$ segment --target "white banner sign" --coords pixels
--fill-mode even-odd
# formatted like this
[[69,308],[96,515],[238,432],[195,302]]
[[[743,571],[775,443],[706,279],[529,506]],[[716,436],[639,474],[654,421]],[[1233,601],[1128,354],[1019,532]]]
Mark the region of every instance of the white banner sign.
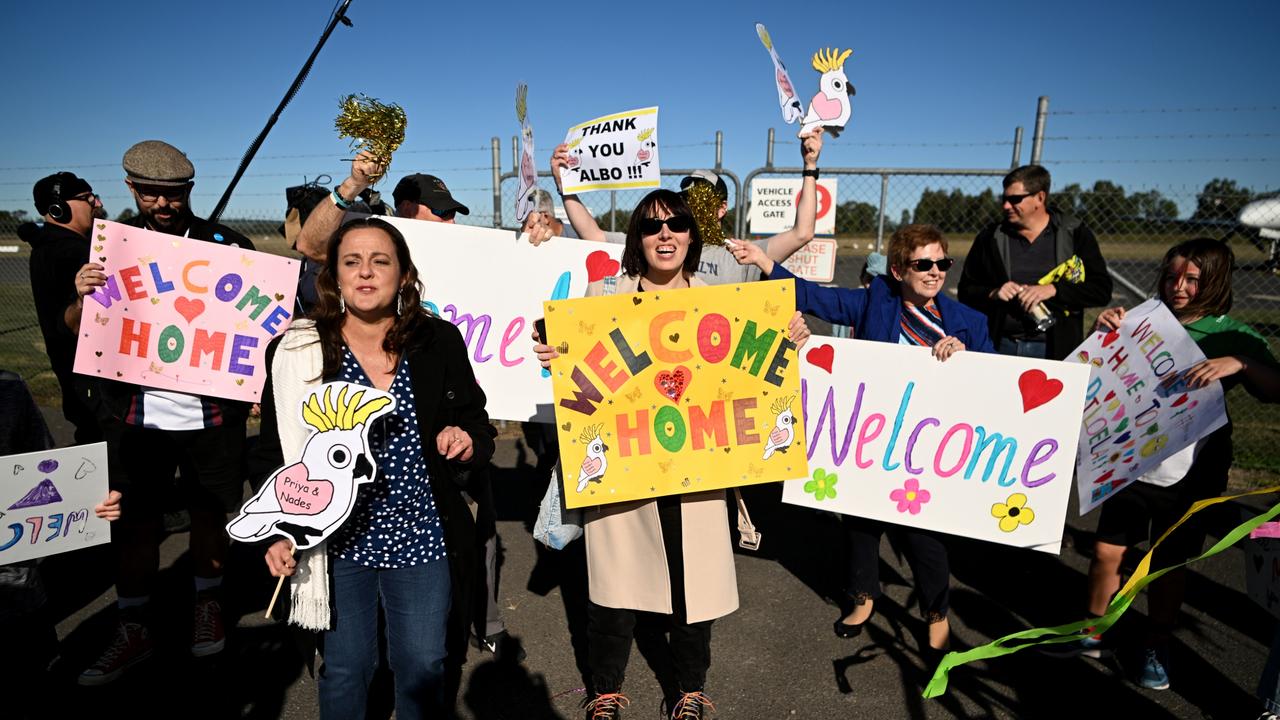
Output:
[[655,188],[660,186],[659,152],[657,131],[658,107],[650,107],[610,115],[590,120],[570,128],[565,139],[570,151],[569,166],[562,170],[563,193],[568,194],[608,189]]
[[95,516],[93,508],[108,497],[107,447],[105,442],[38,452],[0,457],[0,566],[107,543],[110,539],[109,523]]
[[1171,457],[1170,466],[1159,471],[1171,475],[1167,484],[1180,479],[1189,467],[1192,453],[1175,454],[1227,423],[1222,386],[1217,382],[1197,390],[1188,389],[1182,379],[1185,371],[1206,358],[1164,303],[1154,298],[1130,310],[1118,330],[1093,334],[1067,358],[1088,365],[1090,378],[1081,425],[1077,470],[1080,513],[1087,513],[1121,489]]
[[810,477],[785,482],[783,500],[787,503],[1057,554],[1059,550],[1070,495],[1079,421],[1089,372],[1079,365],[964,351],[940,364],[926,348],[814,336],[804,350],[801,371]]
[[404,234],[425,290],[422,298],[436,314],[458,326],[466,342],[477,380],[486,393],[488,414],[495,419],[553,423],[551,382],[533,355],[531,335],[534,321],[542,317],[542,301],[582,297],[589,281],[618,274],[623,245],[556,238],[535,247],[524,236],[505,230],[387,217]]
[[797,276],[813,282],[828,283],[833,280],[836,260],[837,246],[836,240],[829,238],[815,238],[804,247],[794,253],[783,263],[785,267]]
[[[794,226],[796,215],[796,203],[803,184],[802,179],[753,179],[752,184],[752,197],[749,216],[750,230],[753,234],[771,235],[786,231]],[[837,179],[818,179],[815,235],[835,235],[837,186]]]

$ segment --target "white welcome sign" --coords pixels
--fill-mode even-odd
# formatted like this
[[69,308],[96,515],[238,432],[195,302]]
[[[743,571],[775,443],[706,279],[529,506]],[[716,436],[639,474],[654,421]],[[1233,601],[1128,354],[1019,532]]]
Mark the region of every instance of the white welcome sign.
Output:
[[95,516],[94,507],[106,499],[108,492],[107,446],[102,443],[0,457],[0,566],[102,544],[110,541],[109,522]]
[[582,297],[589,282],[618,274],[623,246],[556,237],[535,247],[528,242],[527,236],[496,229],[387,217],[405,236],[424,288],[423,301],[434,313],[458,326],[464,338],[478,382],[486,394],[488,415],[495,419],[553,423],[551,382],[533,354],[531,337],[534,321],[542,317],[542,301]]
[[963,351],[940,363],[928,349],[886,343],[813,336],[805,349],[801,370],[810,477],[785,482],[783,500],[788,503],[1056,554],[1059,550],[1071,489],[1080,417],[1089,372],[1081,365]]

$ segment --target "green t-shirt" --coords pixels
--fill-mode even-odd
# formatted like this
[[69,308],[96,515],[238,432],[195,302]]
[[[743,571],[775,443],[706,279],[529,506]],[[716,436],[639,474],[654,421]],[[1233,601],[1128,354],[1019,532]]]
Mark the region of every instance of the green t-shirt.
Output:
[[[1277,367],[1277,362],[1266,339],[1250,326],[1235,320],[1226,315],[1207,316],[1184,326],[1191,338],[1199,347],[1208,359],[1212,359],[1227,356],[1242,356]],[[1231,389],[1242,380],[1242,375],[1236,374],[1222,380],[1224,392]]]

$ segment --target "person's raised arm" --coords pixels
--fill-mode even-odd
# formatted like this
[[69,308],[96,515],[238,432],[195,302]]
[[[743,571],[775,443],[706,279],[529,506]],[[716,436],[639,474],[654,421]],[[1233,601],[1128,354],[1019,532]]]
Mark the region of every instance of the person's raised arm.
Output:
[[769,239],[766,252],[771,259],[777,262],[784,261],[811,241],[815,233],[817,202],[817,179],[818,161],[823,144],[823,128],[819,127],[809,133],[801,136],[801,150],[804,170],[813,172],[803,177],[802,189],[797,202],[795,223],[791,229],[778,234]]
[[369,154],[362,152],[352,162],[351,173],[328,198],[315,206],[298,234],[295,249],[311,260],[321,263],[325,261],[328,240],[339,227],[346,212],[345,208],[339,207],[339,198],[345,205],[351,202],[385,173],[386,165],[375,161]]
[[569,155],[568,145],[562,143],[556,147],[551,160],[551,171],[558,190],[561,195],[563,205],[571,225],[580,239],[594,241],[605,241],[604,231],[599,227],[594,218],[576,194],[564,195],[560,169],[568,167]]

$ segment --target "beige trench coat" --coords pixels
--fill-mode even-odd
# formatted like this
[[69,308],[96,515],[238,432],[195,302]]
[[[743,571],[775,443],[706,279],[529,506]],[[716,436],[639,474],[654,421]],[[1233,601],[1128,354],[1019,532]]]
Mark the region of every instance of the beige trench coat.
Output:
[[[590,600],[602,606],[668,614],[673,612],[670,580],[656,500],[643,500],[587,508],[584,512]],[[692,623],[718,618],[735,611],[739,604],[725,490],[681,495],[682,539],[687,620]],[[638,278],[625,276],[618,279],[614,294],[627,294],[637,292]],[[601,280],[588,286],[587,297],[608,294]],[[691,276],[689,285],[696,287],[706,285],[700,279]]]

